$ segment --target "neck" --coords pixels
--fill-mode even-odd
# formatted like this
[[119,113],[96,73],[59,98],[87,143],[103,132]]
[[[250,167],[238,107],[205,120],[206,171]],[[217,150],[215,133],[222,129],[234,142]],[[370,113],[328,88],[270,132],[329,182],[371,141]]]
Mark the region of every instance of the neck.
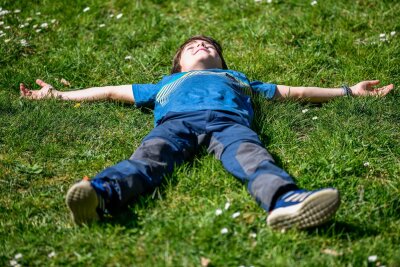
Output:
[[193,62],[193,64],[186,66],[182,66],[182,67],[181,71],[184,72],[195,70],[199,70],[216,69],[221,69],[222,67],[220,63],[215,61],[216,60],[200,60],[196,62]]
[[221,66],[210,65],[202,64],[197,64],[189,67],[183,68],[182,68],[181,72],[186,72],[190,71],[199,70],[216,69],[221,69]]

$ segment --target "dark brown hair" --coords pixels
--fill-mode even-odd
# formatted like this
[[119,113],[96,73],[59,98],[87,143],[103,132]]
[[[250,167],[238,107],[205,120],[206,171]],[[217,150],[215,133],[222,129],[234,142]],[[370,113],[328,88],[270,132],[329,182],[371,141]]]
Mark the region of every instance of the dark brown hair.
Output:
[[221,59],[222,63],[222,69],[228,69],[227,65],[223,57],[222,52],[222,48],[220,44],[217,41],[210,37],[202,35],[197,35],[191,37],[184,42],[177,51],[173,59],[173,66],[171,70],[171,74],[181,72],[181,68],[180,61],[182,52],[186,45],[196,40],[200,40],[205,41],[213,45]]

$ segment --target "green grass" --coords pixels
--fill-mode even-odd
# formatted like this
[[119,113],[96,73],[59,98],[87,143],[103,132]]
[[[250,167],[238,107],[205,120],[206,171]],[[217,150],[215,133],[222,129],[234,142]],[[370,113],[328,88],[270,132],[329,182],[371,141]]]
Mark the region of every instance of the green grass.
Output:
[[[200,33],[210,35],[221,41],[229,67],[246,73],[250,79],[283,84],[337,87],[344,83],[353,84],[361,80],[378,78],[384,83],[400,84],[400,27],[397,22],[400,5],[397,1],[360,0],[351,2],[339,0],[320,1],[313,7],[309,1],[285,0],[257,3],[251,0],[231,1],[127,1],[47,1],[0,1],[1,9],[22,11],[0,16],[0,30],[6,33],[0,40],[0,266],[8,266],[18,252],[23,256],[17,260],[22,266],[199,266],[202,257],[210,259],[213,266],[400,266],[400,114],[398,90],[383,98],[341,98],[320,106],[291,102],[268,102],[256,99],[257,118],[254,127],[280,166],[294,176],[301,187],[311,189],[333,185],[341,191],[342,205],[334,220],[323,226],[309,231],[290,231],[283,233],[270,230],[265,223],[266,214],[249,196],[244,186],[227,173],[213,157],[204,153],[175,171],[154,194],[142,198],[126,212],[114,219],[88,227],[72,227],[63,197],[70,185],[85,175],[93,176],[104,168],[130,156],[141,140],[152,128],[152,112],[117,103],[82,103],[78,108],[75,103],[55,101],[27,101],[19,98],[18,85],[23,81],[35,89],[34,80],[40,78],[63,90],[115,84],[156,82],[169,71],[173,54],[182,41],[189,36]],[[232,206],[218,217],[214,211],[224,207],[227,201]],[[32,25],[45,23],[49,26],[36,33]],[[378,255],[378,263],[367,263],[370,255]],[[379,36],[382,32],[388,35],[388,41],[381,42]],[[72,87],[61,85],[60,78],[68,80]],[[238,210],[242,213],[238,218],[232,220],[231,215]],[[29,17],[33,18],[25,28],[19,28]],[[337,255],[326,254],[326,249],[335,250]],[[221,235],[221,228],[228,228],[228,234]],[[29,45],[21,46],[20,39],[25,39]]]

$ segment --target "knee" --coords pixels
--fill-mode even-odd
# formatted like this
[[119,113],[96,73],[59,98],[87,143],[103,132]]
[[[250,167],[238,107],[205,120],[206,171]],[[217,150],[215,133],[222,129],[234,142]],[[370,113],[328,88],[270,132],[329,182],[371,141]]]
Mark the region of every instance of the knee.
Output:
[[266,149],[259,144],[248,142],[244,142],[239,144],[237,148],[235,153],[235,157],[238,162],[246,173],[249,175],[255,172],[260,165],[261,164],[266,161],[269,162],[274,163],[273,159]]
[[177,153],[178,149],[173,143],[161,138],[154,138],[149,140],[143,141],[139,147],[129,159],[144,160],[152,160],[162,162],[166,162],[169,158]]

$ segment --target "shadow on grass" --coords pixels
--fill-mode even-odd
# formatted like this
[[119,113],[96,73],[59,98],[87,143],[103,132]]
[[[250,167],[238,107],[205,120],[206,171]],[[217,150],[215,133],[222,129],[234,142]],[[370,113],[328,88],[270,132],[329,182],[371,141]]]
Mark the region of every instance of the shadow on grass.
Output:
[[140,226],[138,222],[138,215],[130,208],[125,208],[125,209],[121,211],[117,214],[111,217],[106,217],[102,219],[99,223],[99,225],[105,226],[110,225],[119,225],[123,226],[127,228],[139,228]]
[[313,235],[317,234],[319,235],[323,235],[327,237],[339,239],[344,239],[349,240],[347,239],[355,240],[367,237],[376,236],[381,233],[375,228],[369,226],[365,224],[357,224],[337,221],[333,223],[329,222],[319,227],[307,230],[307,234]]
[[[111,216],[107,216],[103,217],[99,223],[101,225],[118,225],[123,226],[127,228],[134,228],[138,229],[142,227],[139,221],[139,215],[135,211],[135,207],[138,207],[142,210],[150,210],[155,207],[157,201],[163,199],[166,193],[166,187],[171,186],[175,186],[179,182],[174,174],[169,174],[164,177],[161,185],[159,186],[151,192],[148,192],[144,195],[134,199],[131,204],[126,207],[122,208],[115,213]],[[192,164],[191,161],[184,164]]]

